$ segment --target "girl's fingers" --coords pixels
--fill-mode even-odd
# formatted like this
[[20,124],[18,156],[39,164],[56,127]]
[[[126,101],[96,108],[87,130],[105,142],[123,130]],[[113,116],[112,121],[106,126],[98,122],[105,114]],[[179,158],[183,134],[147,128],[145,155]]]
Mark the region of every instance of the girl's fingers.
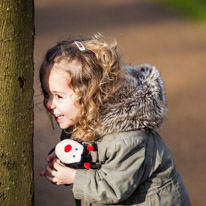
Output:
[[57,172],[54,170],[52,170],[47,164],[46,168],[47,172],[50,176],[55,177]]
[[63,169],[63,168],[67,167],[61,163],[59,159],[55,158],[57,159],[53,159],[53,161],[50,161],[46,166],[45,170],[43,170],[40,174],[41,176],[45,176],[46,179],[52,183],[58,185],[63,184],[60,177],[60,180],[59,177],[59,173],[61,173]]
[[45,176],[46,174],[46,170],[43,170],[40,174],[40,176]]
[[59,159],[57,158],[56,157],[55,162],[64,167],[65,167],[65,165],[61,163]]
[[53,167],[57,172],[60,168],[61,170],[62,165],[61,165],[57,162],[56,161],[53,163]]
[[53,162],[52,161],[48,162],[47,166],[48,165],[52,170],[53,166]]
[[57,184],[57,181],[55,181],[55,177],[52,177],[46,174],[45,176],[47,180],[54,184]]
[[64,167],[66,166],[62,164],[59,159],[55,159],[53,162],[53,168],[58,171],[60,169],[63,167]]
[[53,167],[53,163],[52,162],[48,162],[48,164],[47,164],[45,169],[40,173],[40,176],[45,176],[47,171],[47,165],[51,170]]
[[47,162],[53,161],[53,159],[55,159],[57,157],[55,153],[53,153],[47,157]]
[[49,155],[46,160],[48,162],[50,162],[52,159],[52,155]]
[[51,176],[47,174],[46,173],[45,177],[47,180],[54,184],[58,185],[62,184],[58,178],[56,177]]

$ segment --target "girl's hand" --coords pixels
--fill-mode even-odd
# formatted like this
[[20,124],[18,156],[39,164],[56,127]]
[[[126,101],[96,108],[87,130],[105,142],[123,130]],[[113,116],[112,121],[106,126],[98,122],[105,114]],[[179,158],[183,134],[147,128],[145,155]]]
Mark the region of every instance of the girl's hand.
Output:
[[[57,157],[55,153],[56,152],[53,152],[47,157],[46,162],[47,160],[47,164],[51,169],[53,166],[53,159],[54,161]],[[45,176],[47,171],[45,170],[47,169],[43,170],[40,174],[41,176]]]
[[49,163],[46,167],[46,172],[45,177],[51,182],[57,185],[64,184],[72,184],[74,183],[74,179],[76,172],[76,170],[71,168],[67,167],[60,162],[59,159],[55,159],[54,161],[53,159],[53,167],[50,167]]

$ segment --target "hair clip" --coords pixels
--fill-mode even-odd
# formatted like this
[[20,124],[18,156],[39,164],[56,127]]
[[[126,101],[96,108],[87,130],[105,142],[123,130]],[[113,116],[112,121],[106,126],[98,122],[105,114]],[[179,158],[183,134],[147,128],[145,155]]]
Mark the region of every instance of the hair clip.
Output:
[[74,42],[80,51],[85,51],[86,50],[84,46],[81,42],[77,41],[74,41]]

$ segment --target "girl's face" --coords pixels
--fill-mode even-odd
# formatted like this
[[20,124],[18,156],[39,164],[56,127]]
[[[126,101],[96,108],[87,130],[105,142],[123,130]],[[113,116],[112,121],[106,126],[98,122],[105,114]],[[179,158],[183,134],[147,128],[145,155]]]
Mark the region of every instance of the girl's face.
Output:
[[[78,121],[80,114],[81,110],[78,101],[77,102],[78,97],[74,92],[68,85],[69,79],[70,79],[70,75],[63,70],[62,67],[63,66],[61,62],[59,64],[55,64],[51,65],[47,68],[47,70],[41,79],[41,83],[44,96],[44,104],[47,110],[52,114],[59,125],[61,129],[66,129],[73,125]],[[72,63],[71,64],[71,66],[75,66]],[[69,66],[68,63],[67,66]]]

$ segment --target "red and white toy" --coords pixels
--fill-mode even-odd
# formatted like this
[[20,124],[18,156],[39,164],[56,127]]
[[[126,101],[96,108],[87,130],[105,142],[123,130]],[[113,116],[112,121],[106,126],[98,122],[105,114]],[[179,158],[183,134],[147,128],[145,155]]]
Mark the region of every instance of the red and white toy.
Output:
[[65,139],[58,143],[55,148],[55,152],[57,156],[63,164],[69,167],[76,169],[89,169],[91,166],[94,161],[95,163],[92,153],[95,150],[93,145],[81,143],[70,139]]

